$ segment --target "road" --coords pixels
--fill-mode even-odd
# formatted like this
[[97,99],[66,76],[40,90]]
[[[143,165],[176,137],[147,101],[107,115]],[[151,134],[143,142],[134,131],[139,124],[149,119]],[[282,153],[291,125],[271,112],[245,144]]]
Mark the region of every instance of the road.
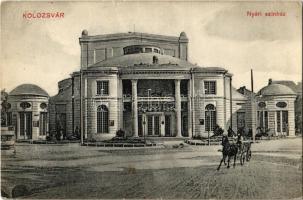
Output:
[[228,198],[232,199],[237,198],[243,199],[260,198],[271,199],[276,198],[285,199],[302,197],[302,138],[269,141],[253,144],[253,155],[251,161],[242,166],[238,162],[236,168],[227,169],[224,165],[219,172],[216,168],[221,157],[220,146],[187,146],[175,150],[170,143],[163,147],[141,148],[122,148],[82,147],[77,144],[51,145],[18,144],[16,156],[2,154],[1,177],[3,187],[12,188],[17,185],[25,185],[29,193],[24,198],[162,198]]

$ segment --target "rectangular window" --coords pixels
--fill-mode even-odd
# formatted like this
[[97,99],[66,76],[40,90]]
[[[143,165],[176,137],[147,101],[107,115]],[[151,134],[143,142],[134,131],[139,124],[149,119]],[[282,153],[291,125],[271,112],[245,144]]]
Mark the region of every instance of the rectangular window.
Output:
[[109,95],[109,81],[97,81],[97,95],[106,96],[104,95]]
[[205,94],[216,94],[216,82],[214,81],[204,81],[204,84]]

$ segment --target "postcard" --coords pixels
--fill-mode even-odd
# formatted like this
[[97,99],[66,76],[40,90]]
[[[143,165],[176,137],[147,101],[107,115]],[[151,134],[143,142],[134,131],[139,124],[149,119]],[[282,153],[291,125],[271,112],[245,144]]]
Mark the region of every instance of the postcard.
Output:
[[302,199],[302,1],[296,1],[69,1],[4,1],[1,5],[1,158],[1,198],[54,199]]

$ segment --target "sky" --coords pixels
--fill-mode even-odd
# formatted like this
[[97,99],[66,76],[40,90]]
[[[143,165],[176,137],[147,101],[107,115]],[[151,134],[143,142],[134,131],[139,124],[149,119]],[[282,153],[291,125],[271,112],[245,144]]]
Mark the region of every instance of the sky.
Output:
[[[233,74],[233,85],[237,88],[244,85],[250,89],[250,70],[253,69],[254,75],[254,87],[256,91],[267,85],[268,79],[301,81],[302,69],[302,27],[301,2],[267,2],[173,2],[132,2],[110,1],[105,2],[4,2],[1,6],[1,79],[0,86],[9,92],[17,86],[24,83],[37,84],[48,92],[51,96],[57,94],[58,90],[57,82],[69,77],[72,72],[79,70],[80,62],[80,53],[79,38],[83,29],[88,30],[88,35],[96,35],[127,32],[131,31],[164,35],[177,36],[184,30],[189,38],[189,61],[202,67],[223,67]],[[64,18],[50,19],[24,19],[23,14],[27,12],[35,13],[42,12],[64,12]],[[266,17],[265,12],[277,12],[285,12],[285,16]],[[261,12],[262,16],[251,17],[247,12]]]

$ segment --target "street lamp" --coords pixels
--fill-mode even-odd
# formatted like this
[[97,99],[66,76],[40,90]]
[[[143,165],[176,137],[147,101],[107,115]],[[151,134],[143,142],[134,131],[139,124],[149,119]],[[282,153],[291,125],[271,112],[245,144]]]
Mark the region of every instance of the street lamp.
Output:
[[[144,140],[144,144],[146,144],[145,130],[145,123],[146,125],[145,115],[143,115],[143,134]],[[145,113],[145,111],[142,112]]]

